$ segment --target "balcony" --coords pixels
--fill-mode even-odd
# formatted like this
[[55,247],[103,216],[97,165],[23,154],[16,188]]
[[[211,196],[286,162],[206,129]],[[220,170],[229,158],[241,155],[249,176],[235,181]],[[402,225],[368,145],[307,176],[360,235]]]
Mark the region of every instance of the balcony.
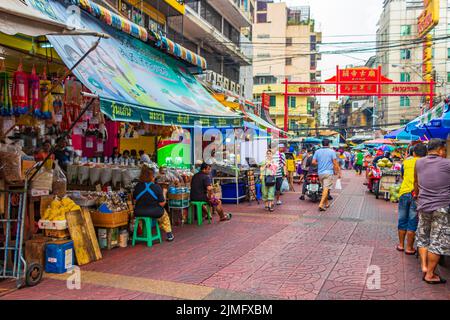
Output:
[[244,54],[240,47],[234,43],[198,14],[195,10],[188,6],[186,6],[186,13],[184,17],[184,22],[182,16],[172,17],[169,18],[169,22],[175,31],[181,34],[182,33],[187,39],[200,44],[206,44],[214,49],[218,52],[222,53],[224,57],[228,57],[235,63],[237,63],[241,66],[250,66],[252,62],[251,58]]
[[233,0],[209,0],[208,2],[220,13],[224,16],[224,18],[230,22],[230,23],[236,27],[244,28],[251,27],[252,25],[250,13],[245,11],[245,8],[241,7],[240,6],[241,1]]

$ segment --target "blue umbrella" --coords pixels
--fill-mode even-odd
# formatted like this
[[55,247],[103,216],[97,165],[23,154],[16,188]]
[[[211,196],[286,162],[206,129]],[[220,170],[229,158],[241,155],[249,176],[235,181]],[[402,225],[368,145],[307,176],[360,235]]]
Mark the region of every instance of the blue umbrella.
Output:
[[420,139],[420,136],[414,135],[406,131],[406,126],[405,128],[401,128],[393,131],[387,134],[384,138],[387,139],[408,140],[411,141],[415,141]]
[[441,118],[433,119],[427,124],[421,124],[419,118],[414,119],[414,120],[407,124],[405,131],[413,135],[424,136],[430,139],[435,138],[446,139],[450,133],[450,116],[449,105],[446,106],[446,111]]

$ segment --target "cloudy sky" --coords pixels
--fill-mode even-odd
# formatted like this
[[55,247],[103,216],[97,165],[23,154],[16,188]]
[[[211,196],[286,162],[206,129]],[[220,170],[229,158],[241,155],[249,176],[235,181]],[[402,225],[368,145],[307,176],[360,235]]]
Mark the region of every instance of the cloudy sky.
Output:
[[[376,41],[377,23],[381,13],[383,0],[287,0],[288,6],[294,6],[309,5],[311,8],[312,18],[316,20],[319,31],[322,31],[323,43],[337,42],[370,41]],[[343,68],[349,64],[356,65],[364,64],[364,61],[376,53],[370,53],[353,53],[346,55],[331,55],[323,54],[318,66],[319,70],[322,70],[322,80],[326,80],[335,74],[336,64]],[[326,51],[343,49],[360,48],[362,45],[350,44],[335,44],[331,45],[321,45],[320,51]],[[325,97],[321,99],[321,105],[328,105],[329,100]],[[374,43],[367,46],[375,46]]]

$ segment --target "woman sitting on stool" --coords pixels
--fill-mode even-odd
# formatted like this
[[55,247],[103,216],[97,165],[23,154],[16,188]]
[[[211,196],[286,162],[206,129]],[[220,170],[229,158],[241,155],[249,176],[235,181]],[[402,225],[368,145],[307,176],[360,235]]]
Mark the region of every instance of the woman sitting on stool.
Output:
[[174,237],[172,233],[172,229],[169,216],[164,207],[166,203],[165,195],[161,187],[155,184],[155,174],[154,170],[146,165],[144,165],[141,170],[140,181],[135,187],[133,195],[135,202],[134,213],[136,217],[149,217],[157,220],[160,227],[167,235],[167,241],[173,241]]

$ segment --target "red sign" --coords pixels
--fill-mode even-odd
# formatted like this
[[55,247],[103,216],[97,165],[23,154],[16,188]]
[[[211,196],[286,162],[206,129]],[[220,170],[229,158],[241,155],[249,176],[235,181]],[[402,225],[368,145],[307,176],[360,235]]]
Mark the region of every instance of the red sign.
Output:
[[339,80],[342,82],[352,82],[361,81],[370,82],[374,82],[378,81],[378,73],[379,73],[378,69],[360,68],[351,68],[349,69],[339,70]]
[[262,107],[263,109],[267,109],[268,110],[270,106],[270,95],[269,95],[265,93],[263,93],[262,96]]

